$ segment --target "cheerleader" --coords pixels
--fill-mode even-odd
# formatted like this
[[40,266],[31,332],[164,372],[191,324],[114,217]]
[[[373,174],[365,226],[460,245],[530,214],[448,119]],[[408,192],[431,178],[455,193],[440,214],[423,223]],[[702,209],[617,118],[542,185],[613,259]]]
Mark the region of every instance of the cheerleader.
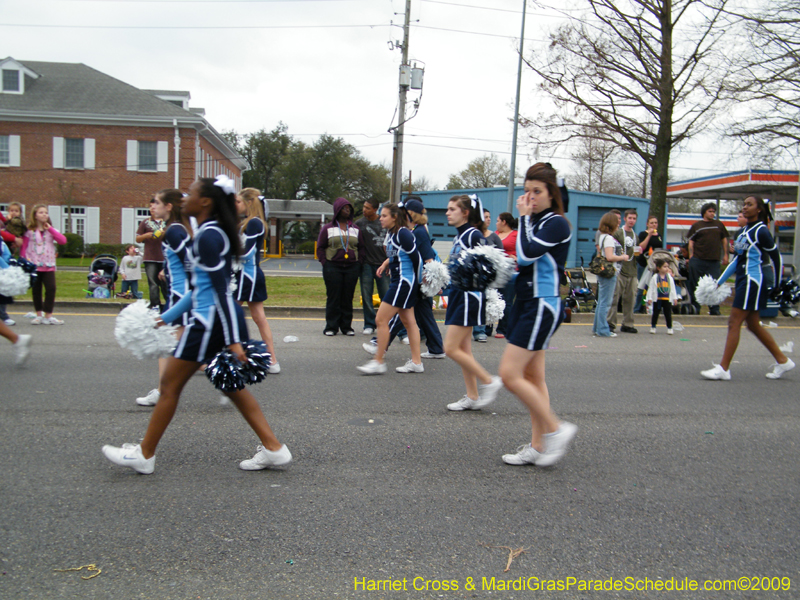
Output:
[[747,327],[774,357],[776,362],[766,377],[770,379],[778,379],[786,372],[794,368],[796,363],[786,357],[770,334],[760,323],[759,311],[765,308],[769,291],[764,280],[763,259],[765,254],[769,255],[774,265],[776,276],[782,272],[782,264],[779,248],[767,228],[769,213],[762,196],[750,196],[744,200],[742,211],[747,223],[739,233],[734,244],[735,255],[717,283],[725,282],[735,271],[735,292],[733,304],[728,322],[728,331],[722,360],[711,369],[700,372],[704,378],[712,380],[731,380],[731,375],[729,369],[740,339],[740,330],[742,323],[746,323]]
[[[185,311],[191,310],[191,318],[183,333],[173,356],[168,361],[161,383],[161,396],[153,412],[146,432],[141,444],[126,444],[121,447],[103,446],[103,453],[112,463],[132,468],[139,473],[148,474],[154,472],[156,447],[174,415],[183,387],[201,364],[209,361],[226,345],[241,362],[247,360],[241,342],[248,336],[242,309],[234,300],[229,289],[232,259],[240,253],[233,180],[219,175],[216,179],[199,179],[190,186],[188,196],[183,199],[183,215],[196,218],[199,225],[190,252],[192,263],[192,292],[162,315],[159,324],[177,322]],[[293,459],[287,447],[279,442],[265,418],[257,401],[247,389],[226,393],[262,442],[253,458],[239,463],[242,470],[255,470],[288,464]]]
[[[461,367],[466,388],[466,394],[459,400],[446,406],[450,411],[477,410],[493,402],[503,385],[500,377],[490,375],[475,359],[471,351],[472,328],[477,325],[485,325],[485,293],[477,291],[464,291],[451,288],[449,295],[445,321],[447,328],[444,341],[445,354]],[[486,227],[484,220],[482,204],[477,196],[452,196],[446,211],[447,223],[457,229],[449,259],[451,263],[456,260],[461,253],[483,244]]]
[[398,367],[396,371],[406,373],[424,373],[420,351],[420,336],[414,313],[414,308],[418,300],[421,271],[421,259],[414,234],[405,227],[408,217],[405,209],[396,204],[388,204],[382,208],[380,216],[381,227],[387,230],[386,247],[387,260],[378,268],[377,274],[379,278],[389,268],[391,276],[389,289],[384,296],[376,316],[378,338],[375,358],[357,369],[365,374],[384,374],[387,369],[384,359],[390,336],[389,322],[397,314],[407,330],[412,358],[402,367]]
[[571,235],[570,226],[564,215],[555,169],[543,163],[537,163],[528,169],[524,185],[525,194],[518,199],[517,205],[520,215],[516,250],[519,272],[515,286],[516,295],[507,330],[508,344],[501,360],[499,370],[503,383],[529,410],[532,430],[531,442],[520,447],[515,454],[506,454],[501,458],[505,463],[513,465],[534,464],[538,466],[551,466],[562,458],[577,430],[576,425],[558,420],[551,410],[548,390],[545,380],[545,351],[552,336],[565,317],[559,287],[568,252]]
[[[14,333],[7,324],[0,320],[0,335],[10,341],[13,348],[15,359],[15,365],[19,367],[23,366],[28,357],[32,340],[32,335]],[[4,241],[0,240],[0,270],[8,268],[11,257],[11,253]],[[13,299],[0,295],[0,301],[7,303]]]
[[264,274],[260,266],[261,248],[265,233],[265,219],[259,191],[254,188],[245,188],[237,195],[236,202],[237,211],[242,221],[240,225],[240,234],[243,246],[243,253],[239,260],[240,268],[237,273],[237,289],[235,297],[240,304],[247,302],[250,314],[259,330],[260,335],[272,357],[268,373],[277,374],[281,371],[276,354],[272,333],[264,312],[263,302],[268,298]]
[[[182,191],[175,189],[165,189],[157,193],[151,205],[151,214],[153,218],[165,223],[162,237],[162,250],[165,260],[165,267],[156,277],[166,280],[168,292],[166,298],[165,310],[173,306],[190,293],[189,278],[186,273],[190,269],[188,250],[191,240],[190,234],[182,219],[181,213]],[[146,396],[137,398],[136,403],[142,406],[155,406],[160,396],[160,387],[151,390]],[[179,338],[188,322],[188,313],[184,313],[178,321],[179,327],[176,333]],[[163,375],[168,359],[163,358],[158,360],[159,368],[159,381]]]

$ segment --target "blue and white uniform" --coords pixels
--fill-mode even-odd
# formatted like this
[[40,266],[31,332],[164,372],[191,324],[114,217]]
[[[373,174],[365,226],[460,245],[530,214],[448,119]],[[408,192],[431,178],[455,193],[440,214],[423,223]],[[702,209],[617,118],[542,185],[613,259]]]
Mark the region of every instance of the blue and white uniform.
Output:
[[391,277],[390,286],[383,298],[382,301],[397,307],[405,309],[414,307],[418,299],[422,260],[420,256],[414,234],[403,226],[395,234],[387,234],[385,245]]
[[[485,309],[485,293],[477,291],[463,291],[451,287],[449,293],[445,321],[445,325],[455,325],[467,327],[486,324]],[[484,244],[484,236],[474,227],[466,223],[457,228],[458,233],[454,238],[449,257],[451,264],[461,253]]]
[[563,320],[564,313],[560,293],[560,274],[564,268],[571,238],[571,230],[567,219],[547,209],[537,214],[520,217],[516,249],[519,272],[515,286],[516,295],[507,330],[508,343],[533,351],[546,349],[552,336]]
[[[191,239],[185,226],[180,223],[171,223],[166,231],[162,243],[162,249],[165,260],[165,274],[168,284],[168,295],[166,300],[165,311],[175,305],[185,296],[190,293],[189,278],[187,274],[191,268],[188,249],[191,243]],[[184,313],[179,323],[184,326],[188,324],[188,314]]]
[[734,258],[729,264],[721,276],[718,282],[724,282],[736,271],[735,290],[733,307],[748,311],[763,310],[766,306],[768,293],[764,280],[763,265],[765,255],[769,255],[774,265],[776,274],[782,273],[782,260],[778,246],[764,223],[760,221],[745,226],[738,235],[734,244]]
[[264,274],[260,267],[261,248],[266,228],[260,218],[255,217],[250,219],[241,235],[243,253],[240,259],[240,269],[237,274],[237,283],[236,300],[243,302],[262,302],[268,299]]
[[187,295],[161,316],[166,323],[174,323],[186,312],[191,311],[191,316],[173,356],[187,361],[206,362],[212,359],[222,348],[249,339],[242,309],[234,300],[229,287],[230,283],[232,259],[229,239],[214,219],[203,223],[197,231],[190,250],[192,293]]

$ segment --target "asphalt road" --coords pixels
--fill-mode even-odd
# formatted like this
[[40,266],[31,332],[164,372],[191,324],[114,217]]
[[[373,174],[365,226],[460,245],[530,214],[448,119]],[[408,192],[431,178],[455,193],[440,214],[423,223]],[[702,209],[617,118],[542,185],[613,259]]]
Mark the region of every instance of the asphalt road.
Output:
[[[141,476],[106,462],[100,446],[140,440],[151,410],[134,405],[156,382],[156,364],[135,360],[113,340],[113,315],[60,312],[64,327],[34,327],[22,321],[16,330],[36,335],[28,367],[15,371],[8,343],[0,355],[0,560],[0,598],[228,599],[355,598],[800,598],[799,370],[776,382],[763,377],[772,359],[744,332],[731,382],[706,382],[697,373],[720,356],[725,330],[722,326],[692,326],[675,336],[639,334],[610,339],[592,339],[589,324],[563,325],[547,354],[549,387],[555,411],[581,428],[570,454],[553,469],[503,466],[500,456],[530,439],[527,412],[505,391],[493,406],[475,413],[448,413],[444,406],[464,394],[460,371],[452,361],[427,361],[425,374],[361,376],[354,368],[369,358],[360,348],[365,336],[324,338],[321,319],[272,318],[275,336],[297,335],[299,343],[278,343],[282,371],[254,389],[274,430],[296,459],[288,470],[242,472],[236,464],[253,453],[258,441],[234,409],[219,406],[217,392],[199,375],[189,383],[174,421],[159,446],[155,475]],[[668,592],[624,590],[658,580],[734,580],[758,577],[791,578],[789,591]],[[474,348],[477,357],[494,372],[505,342],[495,339]],[[791,340],[800,347],[800,329],[783,320],[772,332],[781,344]],[[580,591],[578,580],[614,581],[624,589],[604,592]],[[562,581],[569,591],[535,591],[535,578]],[[391,368],[404,363],[409,349],[398,343],[387,356]],[[56,572],[91,564],[103,571],[87,581],[88,571]],[[526,583],[527,591],[502,591],[502,581]],[[510,551],[525,548],[504,574]]]

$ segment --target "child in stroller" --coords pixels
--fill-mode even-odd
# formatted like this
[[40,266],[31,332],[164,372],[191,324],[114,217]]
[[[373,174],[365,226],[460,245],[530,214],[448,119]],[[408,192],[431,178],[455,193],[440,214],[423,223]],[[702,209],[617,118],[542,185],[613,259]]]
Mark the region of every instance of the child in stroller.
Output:
[[115,283],[118,277],[118,264],[117,260],[113,255],[107,254],[100,254],[94,258],[90,266],[90,270],[87,277],[88,281],[87,298],[108,298],[112,297],[115,289]]

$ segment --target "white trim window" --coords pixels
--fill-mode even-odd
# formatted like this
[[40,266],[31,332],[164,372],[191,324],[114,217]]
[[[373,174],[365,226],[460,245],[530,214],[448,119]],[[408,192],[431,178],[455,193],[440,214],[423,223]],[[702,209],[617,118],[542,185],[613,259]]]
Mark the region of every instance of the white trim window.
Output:
[[0,135],[0,167],[20,167],[20,136],[10,135]]
[[127,171],[151,172],[167,172],[169,168],[169,143],[165,141],[147,141],[127,140]]
[[53,168],[64,169],[88,169],[90,170],[95,168],[95,140],[88,138],[71,138],[53,137]]
[[[87,229],[86,207],[69,206],[62,206],[62,223],[63,229],[62,233],[75,233],[79,235],[85,240]],[[69,218],[71,212],[71,219]]]
[[20,80],[22,74],[19,69],[2,69],[2,92],[4,93],[21,94],[23,90]]

